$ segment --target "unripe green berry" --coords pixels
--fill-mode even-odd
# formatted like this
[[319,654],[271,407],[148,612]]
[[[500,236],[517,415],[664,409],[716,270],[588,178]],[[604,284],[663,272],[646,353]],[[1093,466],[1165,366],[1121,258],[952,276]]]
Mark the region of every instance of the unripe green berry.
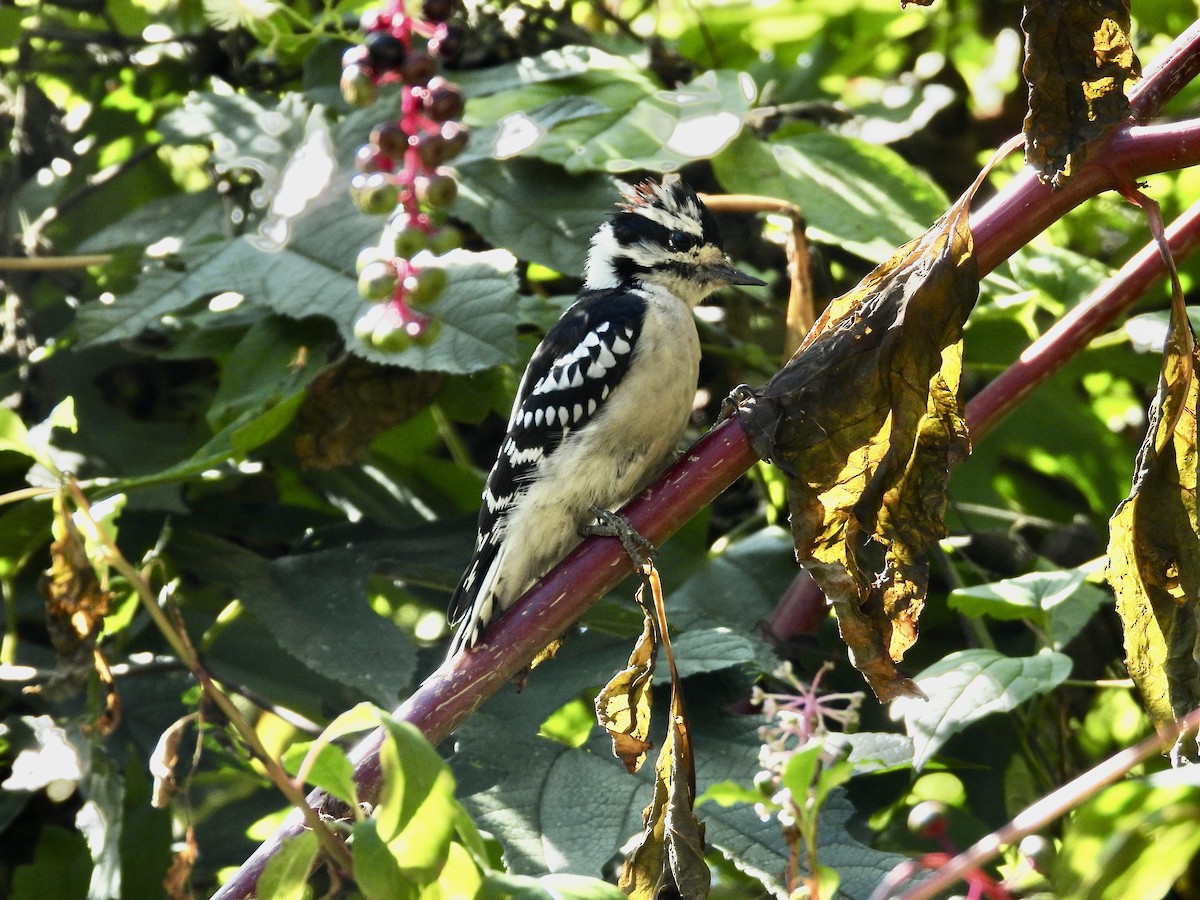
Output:
[[415,342],[426,347],[436,341],[440,334],[442,329],[442,324],[441,320],[436,318],[426,316],[421,319],[421,326],[414,337]]
[[395,257],[406,259],[411,259],[418,253],[427,248],[429,243],[428,237],[423,230],[414,225],[408,225],[395,233],[392,243],[394,250]]
[[912,833],[927,839],[937,838],[945,834],[948,828],[947,808],[944,804],[937,801],[927,800],[919,803],[911,809],[907,821],[908,828]]
[[371,334],[370,342],[376,349],[386,352],[399,352],[410,346],[412,342],[412,338],[397,317],[393,315],[389,315],[382,318]]
[[426,179],[419,179],[416,184],[418,199],[423,203],[434,208],[444,208],[450,206],[457,197],[458,186],[455,178],[448,174],[437,174]]
[[355,337],[364,343],[371,344],[374,330],[383,318],[389,314],[386,306],[380,305],[371,307],[355,321],[353,328]]
[[395,268],[387,262],[378,261],[369,263],[365,266],[359,275],[357,283],[358,292],[364,299],[377,302],[391,299],[397,284],[397,274]]
[[462,234],[456,227],[447,225],[436,230],[429,238],[429,249],[436,256],[440,256],[462,246]]
[[356,107],[363,107],[368,105],[376,99],[377,91],[372,72],[366,67],[361,65],[350,65],[343,69],[340,79],[340,88],[343,96],[347,103]]
[[386,214],[395,208],[397,200],[395,187],[383,172],[370,173],[372,174],[359,173],[352,177],[350,184],[350,196],[356,207],[366,214],[375,215]]
[[369,264],[377,262],[385,262],[385,258],[379,248],[375,247],[368,247],[361,249],[356,258],[355,267],[356,274],[361,275],[364,270]]
[[406,302],[414,308],[427,306],[433,303],[444,291],[448,282],[448,275],[444,269],[436,268],[427,268],[405,278],[404,282],[405,298]]

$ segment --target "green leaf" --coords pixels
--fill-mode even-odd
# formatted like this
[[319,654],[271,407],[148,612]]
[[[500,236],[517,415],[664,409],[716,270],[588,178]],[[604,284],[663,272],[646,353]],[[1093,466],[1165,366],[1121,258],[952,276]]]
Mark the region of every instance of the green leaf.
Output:
[[380,705],[391,708],[410,680],[415,667],[415,649],[408,635],[374,612],[367,602],[367,580],[379,561],[363,550],[331,550],[268,560],[236,546],[199,533],[176,534],[171,547],[177,562],[211,580],[224,582],[272,635],[283,649],[316,673],[355,688]]
[[851,764],[856,774],[891,770],[913,766],[914,742],[909,736],[883,732],[859,732],[855,733],[830,733],[826,739],[826,747],[834,753],[844,749],[848,750],[846,761]]
[[[86,843],[80,833],[49,824],[42,828],[31,862],[18,866],[13,870],[10,900],[83,900],[88,897],[92,866]],[[52,886],[52,893],[47,890]]]
[[[316,752],[316,756],[307,772],[305,783],[323,790],[352,807],[358,803],[357,789],[353,777],[353,766],[341,748],[325,743]],[[293,776],[297,774],[302,763],[312,749],[315,742],[307,741],[290,745],[281,758],[285,768]]]
[[304,831],[286,840],[269,860],[258,882],[256,895],[264,900],[303,900],[306,895],[308,874],[319,852],[319,845],[315,832]]
[[454,780],[448,767],[420,732],[412,726],[385,716],[382,721],[389,734],[380,751],[384,786],[375,814],[380,836],[387,844],[401,870],[406,876],[426,882],[432,880],[445,863],[451,840],[455,833],[458,804],[454,797]]
[[1050,692],[1070,675],[1072,660],[1063,654],[1051,652],[1031,657],[1011,658],[992,650],[976,649],[952,653],[929,667],[914,679],[929,700],[903,696],[892,703],[891,712],[892,719],[903,719],[906,731],[914,743],[913,767],[920,770],[949,738],[979,719],[994,713],[1010,711],[1031,697]]
[[948,597],[948,606],[972,617],[987,615],[1000,620],[1027,619],[1047,635],[1051,649],[1060,650],[1081,631],[1100,606],[1108,600],[1106,592],[1086,580],[1088,575],[1086,568],[1033,573],[988,584],[955,589]]
[[[500,162],[490,158],[458,164],[460,188],[454,211],[492,244],[505,247],[521,258],[570,275],[582,273],[589,242],[599,225],[612,210],[619,195],[610,177],[594,173],[569,175],[562,168],[535,159],[517,158]],[[526,190],[528,184],[538,184],[538,191]]]
[[718,671],[748,664],[757,659],[761,648],[760,642],[726,627],[687,631],[677,637],[673,642],[679,676],[685,678],[702,673]]
[[389,847],[379,836],[376,819],[368,819],[354,824],[351,831],[351,847],[355,882],[367,900],[415,900],[419,893],[419,887],[403,875]]
[[[566,96],[576,93],[581,83],[591,89],[585,92],[592,96],[601,85],[617,82],[634,83],[647,93],[656,86],[651,77],[628,57],[609,53],[590,46],[570,45],[511,63],[479,70],[456,72],[455,79],[472,101],[468,106],[468,115],[474,118],[480,116],[482,110],[491,111],[495,108],[482,102],[480,98],[507,95],[537,85],[552,86]],[[526,103],[528,95],[522,94],[510,100],[514,105],[512,109],[530,108],[515,104]],[[600,101],[612,106],[606,97]]]
[[729,191],[773,196],[800,205],[807,222],[809,236],[818,241],[837,245],[872,262],[883,262],[896,247],[919,235],[945,211],[947,199],[931,180],[916,171],[894,151],[820,131],[795,134],[781,133],[768,144],[744,133],[712,162],[719,182]]
[[1123,900],[1127,898],[1156,898],[1166,896],[1178,879],[1184,876],[1200,847],[1200,771],[1193,765],[1111,785],[1075,812],[1065,831],[1054,874],[1055,895],[1080,900]]
[[562,166],[569,174],[590,171],[625,172],[640,169],[670,172],[691,161],[712,157],[726,147],[741,131],[743,119],[756,93],[752,80],[743,73],[719,70],[706,72],[678,89],[654,92],[632,104],[605,105],[594,97],[559,99],[528,112],[513,113],[501,120],[485,137],[497,158],[521,155],[533,156]]

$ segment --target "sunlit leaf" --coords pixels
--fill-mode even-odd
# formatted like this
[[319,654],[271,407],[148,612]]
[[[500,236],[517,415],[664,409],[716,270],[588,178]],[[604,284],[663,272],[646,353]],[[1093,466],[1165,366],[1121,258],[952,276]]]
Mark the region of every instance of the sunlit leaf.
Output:
[[1140,65],[1131,43],[1129,0],[1095,0],[1086,4],[1065,0],[1035,0],[1026,3],[1021,25],[1026,37],[1024,75],[1029,88],[1029,110],[1024,125],[1027,161],[1043,181],[1061,187],[1083,161],[1086,145],[1102,135],[1110,126],[1129,117],[1129,105],[1124,93],[1126,82],[1140,75]]
[[969,616],[986,615],[1000,620],[1027,619],[1047,635],[1051,649],[1060,650],[1075,637],[1108,598],[1104,591],[1087,581],[1087,572],[1080,568],[1045,572],[1036,572],[988,584],[957,588],[950,593],[947,601],[949,606]]
[[925,230],[947,207],[947,199],[937,186],[890,149],[820,131],[780,134],[767,143],[744,133],[713,161],[715,174],[728,191],[773,196],[797,204],[804,213],[809,239],[838,246],[873,262],[886,261],[895,248]]
[[306,892],[308,875],[319,851],[319,844],[315,832],[305,830],[285,841],[282,847],[267,863],[258,883],[258,895],[265,900],[304,900]]
[[1200,772],[1195,765],[1111,785],[1078,809],[1068,823],[1054,873],[1055,895],[1080,900],[1123,900],[1127,898],[1156,898],[1169,895],[1172,885],[1186,873],[1200,847]]
[[975,649],[951,653],[926,669],[914,680],[928,698],[904,697],[896,700],[891,709],[892,718],[902,720],[914,746],[913,766],[919,770],[932,758],[948,739],[979,719],[995,713],[1010,711],[1032,697],[1052,691],[1071,674],[1072,660],[1061,653],[1043,653],[1033,657],[1011,658],[992,650]]
[[457,803],[454,797],[454,779],[444,761],[413,726],[384,717],[382,721],[388,733],[380,752],[384,786],[375,813],[380,837],[387,845],[401,871],[409,878],[426,882],[433,879],[444,864],[455,829]]
[[928,579],[927,543],[944,534],[945,492],[951,466],[968,454],[969,442],[956,398],[961,368],[961,327],[977,296],[978,282],[967,218],[970,191],[939,222],[876,269],[853,290],[832,302],[786,367],[737,411],[758,452],[788,473],[788,499],[797,558],[810,570],[832,605],[852,659],[882,701],[918,692],[894,665],[915,642]]

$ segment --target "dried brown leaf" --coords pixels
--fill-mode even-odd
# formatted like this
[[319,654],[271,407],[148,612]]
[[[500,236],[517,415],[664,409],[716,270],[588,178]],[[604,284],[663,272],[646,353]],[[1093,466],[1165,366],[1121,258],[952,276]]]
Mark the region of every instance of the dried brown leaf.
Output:
[[1197,404],[1200,400],[1200,380],[1196,379],[1200,356],[1195,333],[1190,326],[1179,282],[1175,277],[1170,321],[1157,394],[1149,413],[1149,428],[1139,453],[1131,494],[1117,508],[1110,521],[1108,578],[1115,592],[1124,631],[1127,667],[1155,723],[1171,723],[1200,706],[1200,517],[1197,506]]
[[321,370],[313,380],[297,415],[296,449],[303,467],[313,469],[327,469],[355,462],[364,452],[373,439],[385,430],[410,418],[427,405],[442,383],[441,374],[378,365],[354,356],[345,356]]
[[961,368],[961,328],[978,294],[978,278],[967,219],[971,190],[922,236],[902,247],[854,289],[831,303],[787,366],[736,413],[761,455],[774,461],[788,474],[788,495],[797,559],[811,572],[833,606],[852,660],[882,701],[921,693],[894,665],[914,642],[928,580],[927,543],[944,535],[945,490],[951,466],[969,453],[969,440],[956,397]]
[[1029,0],[1021,22],[1025,37],[1024,76],[1029,88],[1029,108],[1024,124],[1027,162],[1044,182],[1060,188],[1084,159],[1087,144],[1099,138],[1109,127],[1129,117],[1129,105],[1124,92],[1126,82],[1140,76],[1140,64],[1130,42],[1130,13],[1128,0]]
[[657,761],[653,800],[643,813],[644,829],[638,842],[625,858],[619,882],[622,891],[636,900],[657,900],[661,895],[701,900],[708,896],[712,876],[704,857],[704,826],[694,812],[695,789],[693,756],[686,716],[678,687],[672,690],[671,725]]
[[621,759],[631,774],[639,770],[653,744],[648,739],[651,715],[651,693],[657,646],[654,621],[648,614],[644,621],[643,631],[630,655],[627,667],[612,678],[599,693],[595,701],[597,721],[608,733],[612,741],[614,755]]

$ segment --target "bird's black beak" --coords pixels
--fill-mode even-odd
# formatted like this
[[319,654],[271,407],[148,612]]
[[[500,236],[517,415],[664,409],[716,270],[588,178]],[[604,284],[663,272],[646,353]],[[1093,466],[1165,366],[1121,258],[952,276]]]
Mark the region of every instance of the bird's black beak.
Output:
[[728,285],[765,286],[767,282],[743,272],[732,265],[730,261],[726,260],[722,263],[711,267],[710,272],[714,280],[719,280]]

